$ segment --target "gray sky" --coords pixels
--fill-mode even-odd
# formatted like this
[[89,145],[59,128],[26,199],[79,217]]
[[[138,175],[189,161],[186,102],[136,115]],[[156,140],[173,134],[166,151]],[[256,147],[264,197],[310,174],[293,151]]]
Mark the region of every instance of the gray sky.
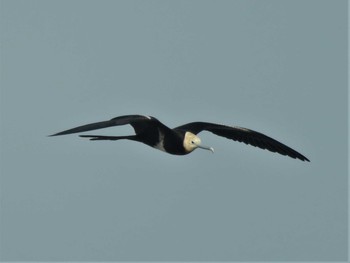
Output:
[[[347,248],[347,1],[304,0],[192,1],[3,1],[1,5],[1,170],[0,260],[35,261],[65,260],[78,261],[158,260],[301,261],[327,261],[346,260]],[[47,135],[83,124],[105,120],[124,114],[146,114],[154,116],[171,128],[192,121],[206,121],[246,127],[265,133],[299,151],[310,159],[312,163],[306,163],[205,133],[200,133],[203,143],[215,147],[215,154],[198,150],[187,156],[172,156],[138,143],[128,141],[108,142],[90,142],[74,135],[51,138]],[[133,133],[131,126],[101,130],[101,134],[119,135]]]

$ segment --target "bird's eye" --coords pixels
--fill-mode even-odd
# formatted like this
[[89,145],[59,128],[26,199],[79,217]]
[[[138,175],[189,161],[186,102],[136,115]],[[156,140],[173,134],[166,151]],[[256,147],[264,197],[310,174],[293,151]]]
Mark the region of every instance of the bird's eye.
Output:
[[194,144],[194,141],[191,141],[192,144]]

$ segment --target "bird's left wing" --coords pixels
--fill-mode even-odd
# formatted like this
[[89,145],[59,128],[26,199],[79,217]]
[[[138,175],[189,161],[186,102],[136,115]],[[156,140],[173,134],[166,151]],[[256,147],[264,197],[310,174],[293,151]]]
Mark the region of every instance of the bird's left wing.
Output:
[[121,116],[105,121],[88,124],[77,127],[67,130],[51,135],[52,136],[64,135],[94,130],[110,127],[115,126],[117,126],[129,124],[133,126],[135,129],[135,126],[139,127],[148,122],[153,121],[159,122],[158,120],[152,117],[140,115],[124,115],[126,116]]
[[245,128],[236,126],[232,127],[218,124],[203,122],[193,122],[175,128],[175,130],[182,130],[189,131],[195,134],[205,130],[213,133],[219,136],[225,137],[230,139],[264,149],[284,155],[290,156],[290,157],[304,161],[309,161],[306,157],[289,147],[276,140],[261,133]]

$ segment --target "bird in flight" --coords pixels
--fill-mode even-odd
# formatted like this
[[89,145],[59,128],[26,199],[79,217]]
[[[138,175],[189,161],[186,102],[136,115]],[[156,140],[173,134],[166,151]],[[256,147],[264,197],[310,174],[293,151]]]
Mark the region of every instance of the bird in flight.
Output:
[[147,145],[171,154],[178,155],[186,155],[198,148],[214,151],[212,147],[205,146],[201,144],[201,139],[196,135],[203,131],[208,131],[216,135],[264,149],[304,161],[310,160],[298,152],[274,139],[263,134],[249,129],[235,126],[233,127],[219,124],[204,122],[193,122],[182,125],[172,129],[168,127],[155,118],[150,116],[140,115],[124,115],[105,121],[88,124],[84,125],[57,133],[49,136],[65,135],[89,131],[115,126],[126,125],[128,124],[132,126],[136,135],[120,136],[86,135],[80,135],[80,137],[87,138],[91,140],[115,140],[126,139],[141,142]]

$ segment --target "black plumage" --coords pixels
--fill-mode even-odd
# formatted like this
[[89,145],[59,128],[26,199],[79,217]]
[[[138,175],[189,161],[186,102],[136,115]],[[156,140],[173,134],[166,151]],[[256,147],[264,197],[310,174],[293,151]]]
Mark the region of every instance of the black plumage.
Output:
[[79,136],[93,140],[116,140],[125,139],[132,140],[144,143],[150,146],[164,151],[171,154],[182,155],[188,154],[197,148],[202,148],[213,151],[213,148],[201,145],[201,140],[196,135],[204,130],[223,137],[264,149],[304,161],[310,160],[298,152],[274,139],[263,134],[252,130],[240,127],[235,127],[205,122],[193,122],[171,129],[166,126],[154,117],[139,115],[126,115],[111,119],[111,120],[94,123],[81,126],[51,135],[54,136],[83,132],[115,126],[130,124],[135,129],[135,135],[121,136],[84,135]]

